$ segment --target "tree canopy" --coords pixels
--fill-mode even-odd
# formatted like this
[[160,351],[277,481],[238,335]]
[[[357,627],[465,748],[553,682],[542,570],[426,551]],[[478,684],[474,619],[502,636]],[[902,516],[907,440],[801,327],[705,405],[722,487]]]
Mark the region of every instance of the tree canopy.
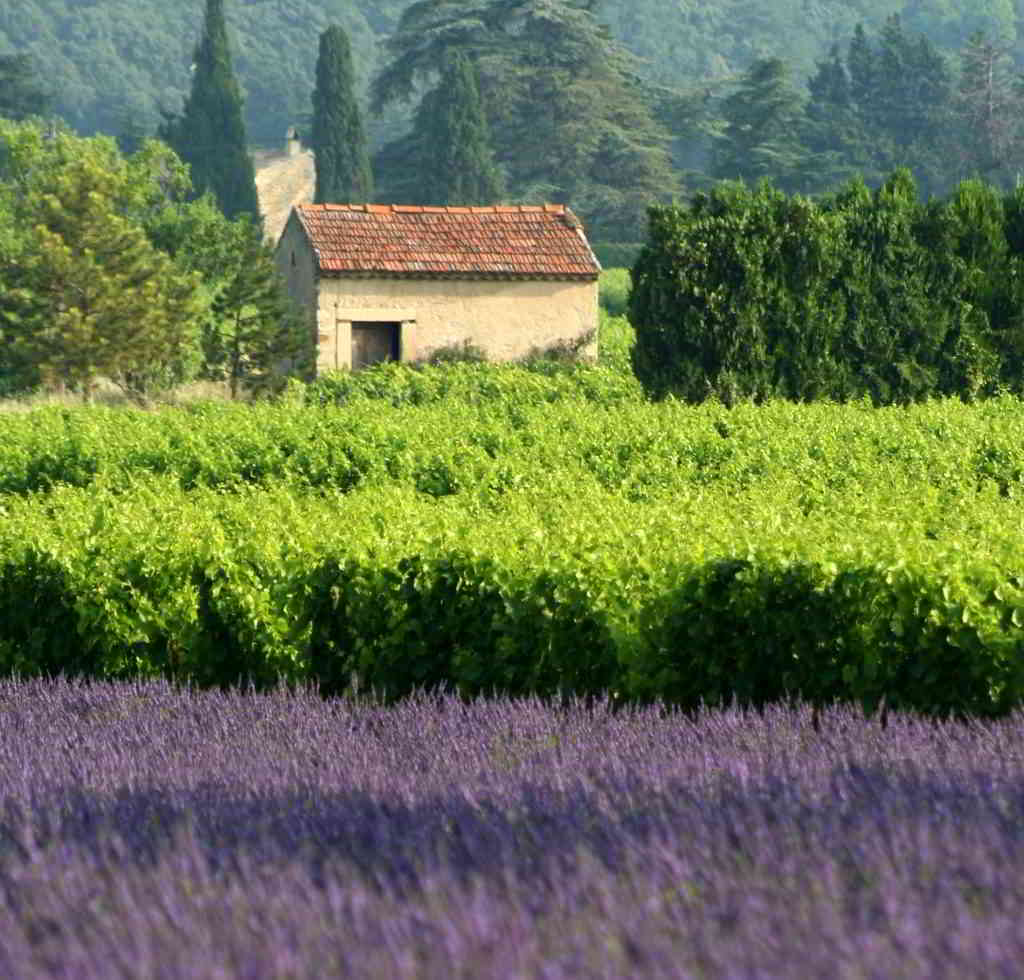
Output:
[[232,387],[260,388],[273,383],[282,359],[300,367],[303,332],[290,308],[259,227],[247,217],[227,220],[209,194],[194,200],[186,167],[166,145],[150,139],[133,155],[124,157],[111,137],[81,138],[60,124],[0,121],[0,393],[29,389],[48,379],[89,396],[99,378],[107,378],[138,398],[198,377],[229,380]]
[[44,87],[33,59],[24,53],[0,57],[0,116],[17,121],[45,113],[51,105],[51,96]]
[[[1024,6],[1017,0],[725,0],[295,0],[285,5],[233,0],[225,10],[248,140],[258,146],[281,146],[288,128],[308,118],[321,33],[337,24],[350,40],[353,90],[373,159],[378,200],[415,201],[421,193],[422,129],[415,124],[438,86],[445,52],[459,49],[474,62],[492,147],[510,199],[566,201],[584,216],[592,239],[640,239],[647,205],[710,188],[720,174],[749,176],[766,173],[783,186],[818,194],[859,173],[874,188],[896,165],[910,168],[923,195],[947,194],[961,178],[975,173],[1006,187],[1024,170],[1018,78],[1024,70]],[[117,135],[123,150],[134,151],[154,131],[163,110],[175,114],[190,94],[195,44],[202,38],[201,3],[159,4],[151,0],[25,0],[0,6],[0,104],[16,90],[4,80],[3,65],[14,65],[19,77],[18,116],[52,92],[52,110],[79,132]],[[769,62],[783,63],[791,123],[780,136],[751,145],[755,159],[744,160],[743,99],[758,101],[753,70]]]
[[159,134],[190,167],[193,184],[198,195],[209,190],[229,219],[245,213],[257,221],[260,215],[253,165],[248,149],[240,89],[234,76],[224,12],[224,0],[206,0],[203,34],[196,48],[191,91],[180,115],[168,114]]
[[161,195],[160,178],[181,179],[181,166],[156,143],[133,161],[124,160],[109,137],[83,141],[62,130],[48,137],[31,125],[0,124],[0,175],[3,179],[3,215],[11,232],[0,249],[0,336],[22,369],[30,367],[46,380],[75,387],[88,399],[101,374],[137,394],[159,380],[176,381],[191,329],[195,327],[203,307],[198,278],[175,267],[171,257],[149,242],[142,222],[145,213]]
[[316,169],[315,203],[337,203],[372,201],[373,181],[368,149],[359,106],[356,96],[350,44],[344,29],[338,25],[331,25],[320,37],[316,73],[316,86],[313,92],[312,139]]
[[[497,161],[507,174],[509,194],[523,200],[545,200],[570,203],[579,208],[598,237],[638,236],[647,203],[670,197],[676,187],[668,149],[669,135],[653,115],[652,94],[638,77],[639,65],[595,17],[595,3],[584,0],[478,0],[456,5],[447,0],[421,0],[408,8],[387,46],[391,58],[372,83],[372,103],[379,110],[397,101],[412,100],[437,84],[450,53],[458,51],[474,60]],[[404,154],[385,147],[378,173],[386,167],[401,180],[401,169],[417,166],[416,142]]]

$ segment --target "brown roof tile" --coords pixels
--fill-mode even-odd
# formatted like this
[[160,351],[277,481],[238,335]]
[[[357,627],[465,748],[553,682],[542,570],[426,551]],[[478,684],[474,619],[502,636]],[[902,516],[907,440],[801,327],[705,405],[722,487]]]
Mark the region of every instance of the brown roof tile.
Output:
[[596,278],[601,270],[572,211],[562,205],[475,207],[433,207],[386,205],[328,205],[300,205],[294,210],[317,255],[320,271],[329,274],[369,274],[521,277]]

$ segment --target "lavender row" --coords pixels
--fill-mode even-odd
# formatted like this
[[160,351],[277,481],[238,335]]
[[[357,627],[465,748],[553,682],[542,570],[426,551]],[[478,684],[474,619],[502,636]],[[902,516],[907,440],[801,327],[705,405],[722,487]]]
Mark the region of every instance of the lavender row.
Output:
[[852,708],[778,707],[679,714],[656,707],[615,710],[609,702],[475,701],[421,694],[390,708],[361,699],[325,700],[312,691],[255,693],[179,691],[164,683],[99,684],[0,682],[0,972],[9,977],[347,976],[356,977],[992,977],[1017,975],[1024,952],[1024,714],[964,726],[897,714],[867,718]]

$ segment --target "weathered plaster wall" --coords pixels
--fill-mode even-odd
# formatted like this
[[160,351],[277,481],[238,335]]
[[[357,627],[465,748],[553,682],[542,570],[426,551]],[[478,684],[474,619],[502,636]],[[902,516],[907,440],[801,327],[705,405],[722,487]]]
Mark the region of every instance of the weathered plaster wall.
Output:
[[314,252],[294,213],[288,219],[275,251],[275,264],[286,281],[290,294],[300,309],[306,312],[309,324],[311,349],[317,343],[318,327],[315,318],[317,303],[316,265]]
[[[324,277],[319,280],[318,324],[319,334],[318,371],[350,367],[352,321],[401,322],[401,360],[425,359],[435,350],[469,341],[482,349],[492,361],[516,359],[534,350],[576,340],[590,333],[592,338],[582,354],[591,358],[597,355],[598,291],[597,281],[406,280]],[[296,276],[296,294],[308,296],[308,283]]]

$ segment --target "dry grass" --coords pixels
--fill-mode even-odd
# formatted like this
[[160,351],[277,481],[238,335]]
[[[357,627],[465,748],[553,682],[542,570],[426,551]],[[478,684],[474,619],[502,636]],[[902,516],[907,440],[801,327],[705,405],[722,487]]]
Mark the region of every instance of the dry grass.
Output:
[[[157,408],[203,401],[213,401],[230,400],[230,390],[226,382],[195,381],[166,392],[155,395],[144,405],[124,393],[121,389],[109,382],[101,380],[94,394],[93,404],[112,407]],[[76,393],[52,391],[38,391],[32,393],[0,400],[0,412],[25,412],[48,406],[80,407],[83,399]],[[249,401],[248,395],[242,391],[239,396],[238,401]]]

